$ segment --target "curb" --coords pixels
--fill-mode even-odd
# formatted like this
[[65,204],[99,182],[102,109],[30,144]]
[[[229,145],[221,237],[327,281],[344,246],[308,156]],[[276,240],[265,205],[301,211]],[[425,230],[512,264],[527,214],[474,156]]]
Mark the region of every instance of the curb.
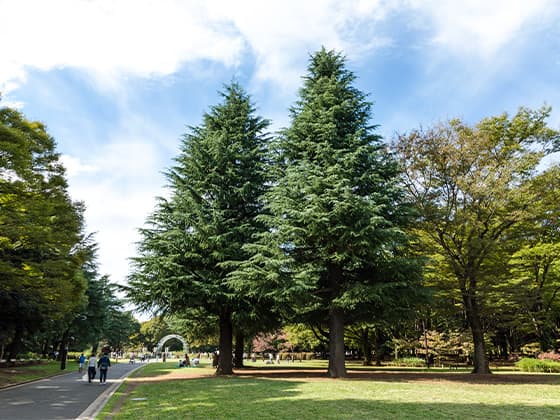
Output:
[[142,364],[137,367],[129,371],[123,376],[119,378],[112,384],[91,403],[76,419],[79,420],[93,420],[100,412],[111,397],[116,391],[128,376],[139,369],[146,365]]
[[47,380],[54,377],[73,374],[75,372],[64,372],[60,373],[57,373],[47,376],[39,378],[27,380],[22,382],[0,386],[0,392],[3,390],[11,389],[28,384],[33,382],[37,382],[45,380]]

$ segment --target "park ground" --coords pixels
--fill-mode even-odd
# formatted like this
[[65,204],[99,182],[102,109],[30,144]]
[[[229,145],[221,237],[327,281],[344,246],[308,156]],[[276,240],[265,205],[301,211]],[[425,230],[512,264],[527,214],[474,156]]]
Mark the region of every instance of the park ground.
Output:
[[0,389],[10,386],[56,375],[70,372],[76,367],[72,365],[68,366],[66,370],[60,370],[60,361],[42,361],[42,362],[29,365],[21,366],[4,367],[0,368]]
[[465,370],[365,368],[356,364],[348,364],[349,377],[345,379],[332,379],[325,376],[326,362],[313,361],[301,364],[266,365],[248,363],[247,369],[238,369],[234,376],[216,377],[212,368],[206,365],[196,368],[178,368],[175,363],[151,363],[126,380],[96,419],[282,419],[287,418],[306,419],[445,418],[524,419],[529,418],[558,419],[560,411],[560,374],[528,374],[507,370],[488,375],[472,375]]

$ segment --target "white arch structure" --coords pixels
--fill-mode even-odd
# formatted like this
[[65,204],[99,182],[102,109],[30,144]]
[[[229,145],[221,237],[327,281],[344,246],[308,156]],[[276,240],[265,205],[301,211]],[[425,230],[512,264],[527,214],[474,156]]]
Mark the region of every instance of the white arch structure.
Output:
[[161,352],[161,350],[166,342],[172,339],[177,339],[182,342],[183,347],[183,351],[187,353],[189,352],[189,347],[185,339],[181,336],[177,334],[171,334],[163,337],[158,343],[156,347],[155,352],[157,353]]

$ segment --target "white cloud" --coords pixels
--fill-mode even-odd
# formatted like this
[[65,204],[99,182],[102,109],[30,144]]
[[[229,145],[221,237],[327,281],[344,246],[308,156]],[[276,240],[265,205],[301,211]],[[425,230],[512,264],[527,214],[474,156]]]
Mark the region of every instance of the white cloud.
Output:
[[491,58],[502,48],[510,43],[516,43],[516,38],[531,25],[541,24],[558,11],[557,1],[551,0],[497,0],[489,1],[485,0],[453,1],[448,2],[435,0],[412,0],[408,4],[420,14],[425,16],[428,21],[427,27],[432,31],[432,43],[456,54],[463,54],[467,59],[472,55],[484,58]]
[[68,66],[90,70],[99,75],[117,75],[130,73],[143,76],[173,73],[183,61],[206,59],[219,61],[227,65],[235,64],[243,44],[240,36],[206,14],[200,2],[189,1],[77,0],[57,0],[46,2],[39,0],[0,1],[0,14],[3,18],[0,27],[0,38],[11,42],[3,42],[0,64],[0,80],[5,83],[0,88],[6,90],[14,86],[6,86],[6,82],[23,81],[25,69],[29,67],[46,70]]
[[86,205],[87,232],[96,231],[95,239],[100,246],[99,251],[100,273],[110,275],[113,281],[123,283],[128,273],[129,266],[128,259],[136,253],[134,243],[139,240],[137,229],[143,225],[146,217],[154,209],[155,197],[162,194],[163,178],[161,172],[165,164],[163,154],[164,149],[155,144],[151,138],[115,138],[110,142],[96,150],[90,150],[88,160],[66,155],[61,158],[67,170],[72,199],[83,201]]
[[436,0],[359,0],[350,1],[326,0],[309,1],[293,0],[276,1],[184,0],[55,0],[47,2],[40,0],[0,0],[0,15],[4,17],[0,26],[0,39],[11,40],[3,43],[0,58],[0,90],[7,94],[25,81],[26,71],[32,68],[43,70],[67,67],[79,68],[90,72],[99,83],[116,86],[120,76],[131,74],[144,77],[173,74],[185,63],[208,59],[234,68],[248,50],[254,54],[256,62],[255,80],[270,81],[290,89],[298,85],[307,54],[323,45],[342,50],[351,57],[358,57],[380,47],[392,45],[391,37],[379,29],[378,24],[393,14],[399,14],[414,24],[424,25],[436,46],[447,48],[460,54],[474,54],[490,57],[514,38],[526,24],[552,16],[559,9],[554,0],[473,0],[458,2],[444,2]]
[[71,178],[81,174],[86,173],[90,174],[98,171],[98,168],[96,166],[89,164],[84,164],[79,158],[68,155],[61,155],[60,159],[66,170],[67,176]]
[[388,39],[371,34],[370,39],[352,37],[352,27],[358,22],[373,22],[384,17],[385,10],[392,9],[380,0],[339,2],[335,0],[309,2],[290,0],[279,2],[211,0],[206,2],[162,0],[158,1],[108,0],[57,0],[46,2],[39,0],[0,1],[0,15],[5,17],[0,26],[0,39],[12,40],[4,43],[0,57],[0,91],[9,92],[25,81],[26,71],[32,68],[42,70],[70,67],[83,69],[91,73],[97,81],[109,86],[116,85],[119,77],[128,74],[140,76],[167,75],[176,72],[182,64],[206,59],[233,67],[239,64],[242,54],[249,50],[256,55],[256,78],[292,87],[298,83],[307,52],[323,45],[329,48],[344,49],[348,53],[387,44]]
[[[450,54],[473,61],[470,68],[472,80],[480,80],[480,59],[485,61],[484,71],[489,79],[501,53],[532,25],[552,21],[559,8],[555,0],[472,0],[466,1],[410,0],[319,0],[315,1],[211,0],[0,0],[0,38],[3,42],[0,57],[0,90],[4,95],[1,105],[17,103],[9,95],[26,82],[27,72],[33,69],[44,71],[69,67],[84,70],[101,88],[110,89],[118,111],[120,123],[102,139],[103,144],[78,155],[73,152],[63,156],[73,197],[87,204],[86,218],[89,230],[97,231],[97,240],[100,245],[100,271],[111,275],[114,281],[122,282],[128,273],[128,258],[135,254],[134,244],[138,239],[136,229],[142,226],[147,215],[153,210],[154,197],[163,193],[164,178],[161,173],[177,145],[177,133],[162,133],[162,127],[150,127],[143,117],[127,113],[127,84],[120,83],[124,77],[157,77],[177,73],[185,64],[211,61],[233,69],[248,58],[255,59],[254,84],[271,83],[290,94],[299,86],[308,54],[321,46],[343,50],[354,61],[382,47],[393,46],[406,52],[408,45],[399,44],[393,38],[402,28],[393,26],[390,17],[399,16],[397,24],[409,25],[404,32],[411,31],[426,50],[427,63],[435,52],[445,57],[437,62],[435,87],[428,84],[426,96],[432,96],[441,81],[441,64]],[[410,126],[401,121],[418,114],[411,104],[402,105],[395,113],[401,122],[395,126]],[[49,86],[35,93],[51,105],[56,104],[57,87]],[[463,71],[456,81],[453,93],[466,83]],[[65,142],[78,144],[74,150],[82,148],[81,139],[65,138]],[[283,127],[282,116],[273,115],[275,123]]]

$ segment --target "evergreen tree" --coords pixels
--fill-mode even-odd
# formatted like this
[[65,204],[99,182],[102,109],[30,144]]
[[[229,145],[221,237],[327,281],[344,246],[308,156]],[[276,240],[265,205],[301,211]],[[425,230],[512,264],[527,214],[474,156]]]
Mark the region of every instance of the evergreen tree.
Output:
[[[386,290],[401,286],[411,279],[417,279],[417,266],[405,257],[406,236],[401,228],[408,218],[409,209],[402,201],[398,168],[370,123],[371,105],[364,94],[354,87],[355,75],[345,68],[345,60],[340,54],[323,49],[311,56],[299,99],[291,110],[291,125],[282,134],[278,142],[278,178],[268,195],[268,216],[263,216],[270,229],[251,249],[255,254],[243,272],[244,276],[251,279],[253,293],[274,294],[278,302],[290,305],[300,321],[325,319],[329,332],[329,376],[342,377],[346,376],[344,336],[345,321],[358,306],[382,300]],[[401,259],[402,264],[395,264],[395,259]]]
[[170,199],[160,199],[157,209],[149,219],[147,228],[141,229],[142,240],[139,245],[139,256],[134,259],[135,270],[130,277],[128,295],[135,302],[146,308],[154,307],[169,313],[181,313],[187,308],[199,308],[218,317],[220,334],[220,355],[217,374],[232,374],[232,315],[239,310],[246,310],[247,306],[242,297],[228,284],[227,277],[235,268],[236,263],[248,258],[243,246],[264,227],[255,218],[262,210],[261,197],[267,185],[266,156],[267,139],[265,132],[269,122],[257,116],[248,96],[238,84],[234,83],[224,88],[223,101],[204,115],[203,123],[185,135],[180,155],[176,159],[176,164],[167,174],[171,195]]

